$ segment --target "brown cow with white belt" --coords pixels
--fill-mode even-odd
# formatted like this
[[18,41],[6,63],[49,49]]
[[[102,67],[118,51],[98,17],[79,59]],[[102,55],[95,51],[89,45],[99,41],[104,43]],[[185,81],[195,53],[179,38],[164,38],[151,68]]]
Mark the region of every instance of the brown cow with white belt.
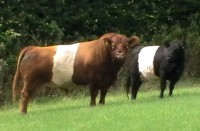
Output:
[[27,113],[27,109],[28,103],[30,98],[37,88],[40,88],[45,85],[56,87],[70,89],[68,88],[73,88],[72,84],[79,85],[89,85],[91,97],[90,106],[96,106],[96,100],[95,100],[99,90],[100,90],[100,97],[99,104],[105,104],[105,97],[108,89],[113,83],[117,79],[117,74],[124,62],[129,46],[133,46],[139,44],[139,38],[135,36],[130,38],[120,34],[112,33],[108,33],[96,40],[68,45],[61,45],[42,47],[38,47],[32,46],[24,48],[21,52],[18,59],[17,68],[15,76],[13,82],[13,100],[16,100],[17,86],[19,82],[23,82],[23,87],[21,91],[21,100],[20,107],[21,113]]

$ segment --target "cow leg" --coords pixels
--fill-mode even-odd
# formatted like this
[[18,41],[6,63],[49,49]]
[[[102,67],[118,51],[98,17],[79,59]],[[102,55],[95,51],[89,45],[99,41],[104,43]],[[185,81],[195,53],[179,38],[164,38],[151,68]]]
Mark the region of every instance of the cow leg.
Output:
[[96,99],[98,92],[98,90],[94,88],[90,88],[90,92],[91,96],[90,106],[95,106],[96,104]]
[[35,91],[39,86],[41,84],[36,83],[38,84],[34,83],[36,84],[30,84],[32,85],[28,84],[31,82],[24,82],[24,86],[21,92],[21,95],[20,108],[21,113],[26,114],[27,113],[27,109],[29,101]]
[[176,81],[170,81],[169,90],[169,96],[172,96],[174,87],[176,83]]
[[132,74],[131,79],[131,83],[130,81],[131,85],[132,93],[131,99],[134,99],[135,100],[137,96],[137,93],[140,87],[143,82],[140,78],[140,74]]
[[141,87],[142,82],[143,81],[139,80],[136,82],[137,81],[133,82],[132,87],[132,94],[131,99],[134,99],[135,100],[137,96],[137,92],[138,92],[140,85]]
[[100,93],[100,97],[99,104],[100,104],[104,105],[105,103],[105,97],[107,93],[107,89],[103,90],[101,90]]
[[166,79],[162,78],[160,80],[160,96],[158,97],[163,98],[164,92],[164,91],[166,88]]
[[21,113],[26,114],[27,112],[27,108],[28,104],[31,94],[28,87],[27,83],[25,81],[24,86],[21,92],[20,108]]

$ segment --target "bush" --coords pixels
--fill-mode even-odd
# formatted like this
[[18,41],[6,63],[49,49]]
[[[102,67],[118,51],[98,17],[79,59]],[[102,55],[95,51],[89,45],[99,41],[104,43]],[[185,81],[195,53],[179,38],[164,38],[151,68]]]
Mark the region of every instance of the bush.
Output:
[[[134,34],[139,36],[143,45],[154,45],[156,44],[161,45],[166,40],[185,39],[187,43],[186,56],[186,68],[185,72],[188,76],[192,76],[196,77],[200,76],[200,61],[198,57],[200,54],[200,36],[199,38],[200,23],[199,6],[200,2],[184,0],[166,0],[168,1],[154,0],[150,1],[144,0],[130,0],[126,1],[118,0],[100,0],[96,1],[92,0],[85,0],[81,1],[75,0],[58,0],[52,1],[46,0],[27,2],[22,0],[12,1],[2,0],[0,3],[1,10],[0,15],[0,59],[3,59],[7,64],[6,68],[8,73],[1,73],[0,77],[8,75],[6,81],[5,89],[10,93],[11,86],[10,84],[14,74],[17,56],[22,48],[26,46],[33,45],[46,46],[56,44],[68,44],[74,42],[78,42],[95,39],[107,32],[116,32],[130,36]],[[122,74],[118,79],[123,79],[126,74]],[[116,85],[122,85],[119,80]]]

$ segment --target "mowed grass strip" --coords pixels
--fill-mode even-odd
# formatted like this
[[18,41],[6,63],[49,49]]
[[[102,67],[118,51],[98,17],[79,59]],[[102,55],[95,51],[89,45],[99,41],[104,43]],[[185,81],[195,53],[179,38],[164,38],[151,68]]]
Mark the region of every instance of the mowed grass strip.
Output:
[[[43,131],[68,130],[72,131],[79,130],[86,130],[88,131],[93,130],[97,131],[114,130],[124,130],[122,131],[138,130],[142,131],[143,130],[154,131],[158,130],[163,131],[196,131],[200,130],[200,88],[178,88],[174,90],[174,95],[170,97],[166,95],[163,100],[158,97],[159,93],[159,90],[147,92],[138,92],[138,96],[137,100],[133,101],[127,98],[125,93],[123,92],[108,93],[106,100],[106,105],[104,106],[97,105],[96,107],[90,107],[89,105],[90,97],[70,98],[63,98],[63,97],[51,99],[47,98],[39,98],[29,104],[27,115],[20,115],[17,105],[14,105],[2,108],[0,112],[0,129],[4,131],[21,130],[36,131],[45,130]],[[167,94],[167,90],[165,94]]]

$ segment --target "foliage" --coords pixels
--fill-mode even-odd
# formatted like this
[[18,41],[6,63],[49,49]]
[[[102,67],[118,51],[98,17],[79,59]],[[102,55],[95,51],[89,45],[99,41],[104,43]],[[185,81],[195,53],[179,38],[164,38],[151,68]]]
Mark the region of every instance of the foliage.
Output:
[[[116,32],[124,34],[128,36],[134,35],[138,35],[141,39],[142,44],[146,45],[157,44],[162,44],[165,39],[180,39],[184,38],[187,42],[187,67],[186,74],[192,76],[196,77],[200,75],[200,71],[199,67],[200,61],[198,57],[200,53],[199,43],[200,15],[199,16],[200,8],[200,2],[195,0],[169,0],[165,1],[161,0],[129,0],[125,1],[121,0],[100,0],[96,1],[92,0],[56,0],[52,1],[48,0],[32,1],[30,2],[26,0],[0,0],[0,6],[1,10],[0,15],[0,59],[3,59],[7,64],[8,71],[1,72],[0,77],[8,78],[4,84],[8,86],[8,88],[3,84],[3,87],[10,90],[11,86],[7,83],[11,83],[12,78],[15,70],[17,56],[22,48],[26,46],[33,45],[46,46],[56,44],[67,44],[73,42],[90,40],[95,39],[99,36],[107,32]],[[2,85],[2,81],[0,81],[0,85]]]

